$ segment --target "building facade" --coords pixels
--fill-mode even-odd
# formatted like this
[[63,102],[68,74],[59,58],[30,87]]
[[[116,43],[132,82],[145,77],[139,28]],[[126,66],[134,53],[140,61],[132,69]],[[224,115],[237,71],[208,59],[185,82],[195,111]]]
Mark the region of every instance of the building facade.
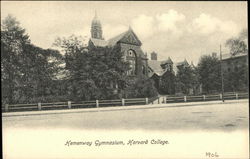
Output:
[[237,71],[243,67],[245,65],[249,66],[248,65],[248,55],[245,53],[241,53],[243,54],[238,54],[233,56],[229,54],[226,54],[222,56],[222,68],[224,73],[229,73],[233,71]]
[[174,94],[175,92],[175,72],[177,71],[175,65],[170,57],[167,58],[169,59],[162,61],[158,61],[157,58],[157,54],[156,52],[152,52],[151,55],[151,60],[148,60],[148,77],[154,81],[155,87],[158,91],[159,93],[164,94]]
[[124,60],[129,62],[130,68],[130,69],[127,73],[127,75],[131,77],[131,79],[139,78],[139,77],[143,76],[148,77],[147,64],[148,59],[147,58],[146,54],[142,51],[141,47],[142,43],[141,42],[131,27],[126,31],[110,39],[106,40],[103,37],[102,26],[100,21],[97,17],[97,15],[96,14],[92,21],[91,26],[91,37],[88,44],[89,50],[93,47],[112,47],[119,46],[121,52],[122,52]]
[[228,54],[224,54],[221,61],[223,74],[224,82],[224,90],[227,92],[248,91],[249,87],[249,83],[248,60],[248,54],[246,53],[241,53],[234,55]]

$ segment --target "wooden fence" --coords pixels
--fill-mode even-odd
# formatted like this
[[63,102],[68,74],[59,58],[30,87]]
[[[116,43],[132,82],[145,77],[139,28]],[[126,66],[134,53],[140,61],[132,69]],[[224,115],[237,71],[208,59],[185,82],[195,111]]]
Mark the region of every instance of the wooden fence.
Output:
[[226,92],[222,97],[222,94],[202,95],[196,96],[166,96],[156,97],[158,98],[153,101],[150,101],[150,103],[159,103],[157,104],[164,103],[176,103],[187,102],[210,101],[222,100],[223,97],[225,101],[226,100],[231,100],[244,99],[249,98],[249,97],[248,93],[243,92],[245,93],[239,92],[241,93],[230,92]]
[[86,108],[96,108],[100,107],[117,106],[122,106],[139,105],[143,105],[148,104],[148,98],[134,98],[132,99],[123,99],[109,100],[105,100],[85,101],[81,101],[75,102],[71,101],[63,102],[43,103],[27,104],[5,104],[4,108],[3,106],[2,108],[2,112],[7,112],[24,111],[43,110],[48,110],[63,109],[67,109]]
[[[139,105],[143,105],[151,103],[173,103],[188,102],[209,101],[222,100],[222,96],[221,94],[213,94],[211,95],[189,96],[165,96],[149,98],[140,98],[126,99],[106,100],[84,101],[72,102],[74,101],[61,102],[47,103],[25,104],[5,104],[2,108],[2,112],[27,111],[38,110],[44,110],[65,109],[87,108],[109,107],[107,106],[122,106]],[[247,93],[242,93],[228,92],[223,95],[223,98],[226,100],[231,99],[229,100],[245,99],[249,97]]]

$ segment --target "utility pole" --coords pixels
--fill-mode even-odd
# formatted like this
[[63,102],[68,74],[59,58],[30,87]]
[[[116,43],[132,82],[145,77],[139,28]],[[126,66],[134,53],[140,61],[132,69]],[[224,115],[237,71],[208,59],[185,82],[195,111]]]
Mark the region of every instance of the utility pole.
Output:
[[221,45],[220,46],[220,63],[221,77],[221,90],[222,98],[222,102],[224,102],[224,82],[223,75],[222,62],[222,58]]

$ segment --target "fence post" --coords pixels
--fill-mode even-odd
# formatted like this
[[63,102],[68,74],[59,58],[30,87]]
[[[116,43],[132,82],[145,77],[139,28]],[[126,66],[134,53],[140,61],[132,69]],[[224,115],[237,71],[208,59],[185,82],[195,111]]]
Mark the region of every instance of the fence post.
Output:
[[184,97],[184,102],[188,101],[187,100],[187,97],[185,95]]
[[41,110],[41,102],[39,102],[38,105],[38,110]]
[[205,95],[203,95],[203,99],[205,102],[206,98]]
[[97,109],[99,106],[99,102],[100,101],[96,100],[96,105]]
[[5,104],[5,110],[7,113],[9,106],[9,104]]
[[160,97],[158,97],[158,104],[160,104]]
[[68,108],[71,109],[71,101],[68,101]]
[[122,98],[122,106],[125,106],[125,100],[126,99]]
[[222,94],[220,94],[220,99],[222,99]]
[[236,99],[238,99],[238,93],[236,93]]
[[145,98],[145,102],[147,106],[148,104],[148,98]]

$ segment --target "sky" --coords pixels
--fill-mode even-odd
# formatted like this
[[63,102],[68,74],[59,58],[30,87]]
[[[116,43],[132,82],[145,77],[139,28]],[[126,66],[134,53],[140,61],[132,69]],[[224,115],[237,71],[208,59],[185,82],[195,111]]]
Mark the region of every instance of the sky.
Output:
[[84,36],[87,42],[90,36],[90,32],[91,22],[96,11],[98,17],[102,24],[103,30],[103,37],[107,40],[127,30],[130,25],[142,43],[142,48],[148,55],[153,51],[157,52],[158,56],[158,60],[164,60],[170,57],[175,63],[185,59],[189,62],[198,63],[199,58],[203,55],[215,52],[219,53],[219,46],[222,45],[222,53],[228,52],[224,45],[227,39],[237,36],[242,29],[247,29],[247,2],[228,1],[202,2],[158,1],[100,1],[33,1],[35,2],[27,1],[1,1],[1,21],[9,14],[17,18],[21,25],[29,35],[32,43],[43,48],[51,48],[53,43],[57,37],[68,37],[73,34],[77,36]]

